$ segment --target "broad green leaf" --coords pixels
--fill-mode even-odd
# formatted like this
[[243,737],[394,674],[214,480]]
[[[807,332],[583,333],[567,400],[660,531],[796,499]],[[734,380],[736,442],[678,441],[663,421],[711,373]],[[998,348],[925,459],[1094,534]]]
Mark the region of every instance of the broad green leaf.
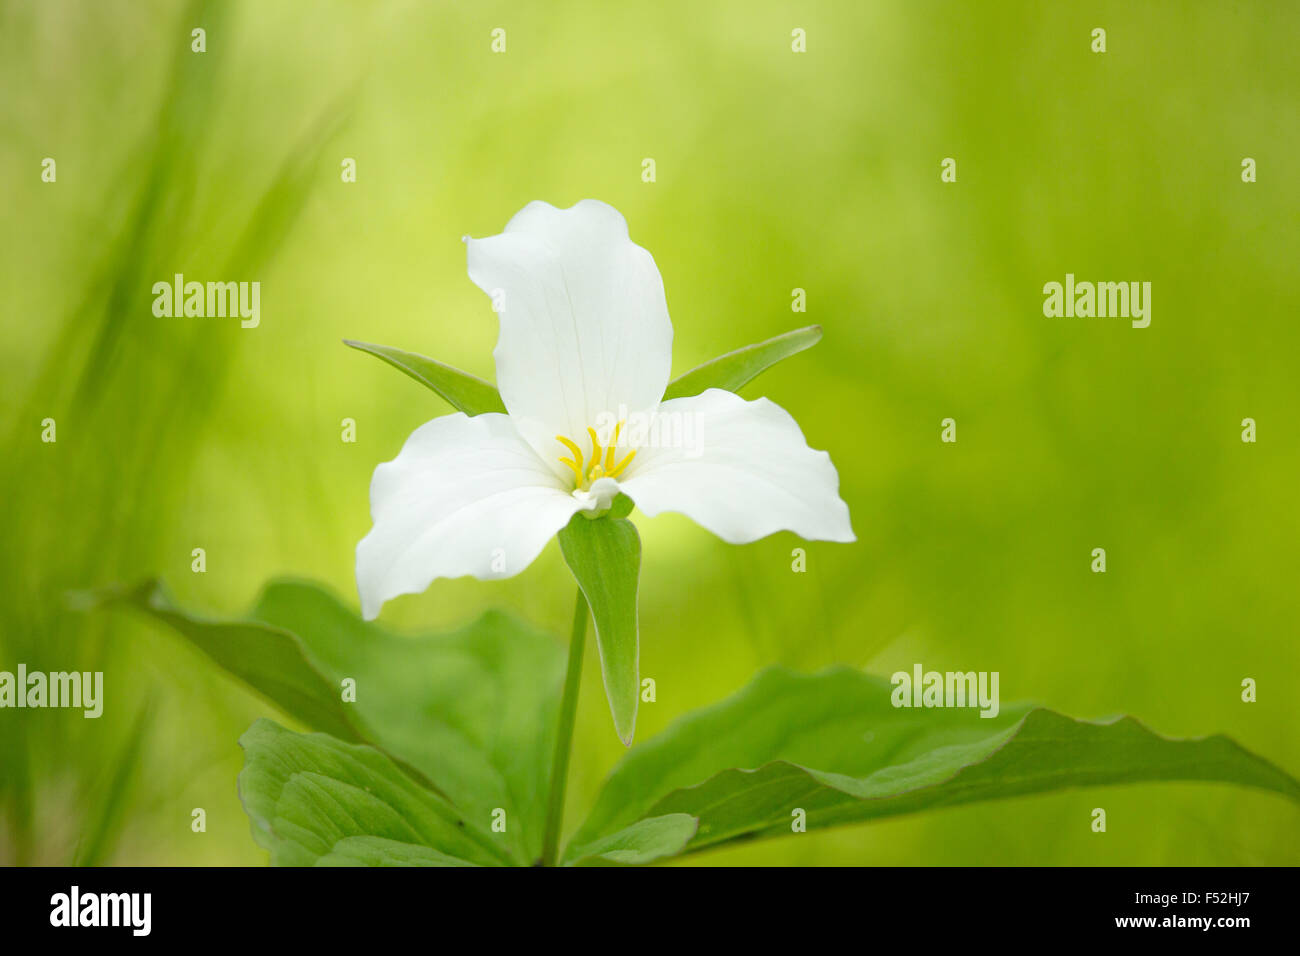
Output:
[[100,604],[127,604],[170,626],[221,667],[279,706],[285,713],[309,727],[346,740],[363,740],[356,711],[343,703],[337,687],[312,662],[301,641],[294,634],[254,621],[215,621],[179,610],[160,581],[150,580],[128,588],[107,589],[96,594]]
[[954,805],[1085,786],[1158,781],[1212,781],[1267,789],[1300,802],[1300,782],[1222,735],[1187,741],[1160,737],[1129,717],[1101,723],[1078,721],[1042,708],[1006,707],[993,719],[981,718],[975,708],[919,709],[892,707],[890,683],[846,668],[806,676],[775,669],[766,671],[731,699],[687,716],[628,755],[611,774],[591,814],[572,841],[576,846],[588,846],[643,819],[682,812],[699,818],[699,829],[686,848],[692,851],[743,838],[788,834],[794,808],[806,810],[808,828],[845,824]]
[[689,814],[675,813],[641,820],[622,830],[584,846],[570,847],[565,855],[566,865],[593,865],[608,863],[628,865],[643,864],[680,853],[696,833],[698,820]]
[[372,836],[346,837],[336,843],[330,853],[317,859],[315,866],[418,867],[422,866],[463,867],[475,865],[429,848]]
[[390,347],[344,339],[344,344],[377,357],[429,388],[459,411],[471,416],[492,412],[506,413],[506,409],[495,386],[479,378],[421,355]]
[[595,627],[604,684],[617,734],[625,745],[630,745],[634,732],[639,693],[639,652],[637,606],[637,585],[640,562],[640,540],[635,528],[629,520],[607,517],[589,519],[578,513],[558,535],[563,556],[590,606]]
[[[464,629],[448,635],[422,638],[401,637],[363,620],[326,591],[304,582],[278,581],[268,585],[249,620],[227,623],[206,621],[176,610],[153,583],[118,596],[170,625],[226,669],[307,726],[346,740],[373,743],[447,798],[470,818],[486,824],[494,808],[506,809],[508,824],[503,840],[518,863],[533,863],[540,854],[545,799],[563,669],[562,650],[553,638],[508,615],[491,611]],[[343,680],[354,681],[355,703],[343,701]]]
[[719,388],[735,392],[773,365],[816,344],[822,338],[821,326],[809,326],[724,354],[691,370],[669,383],[663,396],[664,400],[697,395],[710,388]]
[[252,823],[255,841],[269,851],[274,865],[498,865],[510,860],[504,845],[486,827],[462,814],[448,802],[416,784],[385,755],[371,747],[345,743],[325,734],[294,734],[268,719],[258,720],[240,739],[246,762],[239,776],[239,794]]
[[417,639],[392,634],[376,624],[364,622],[350,609],[317,587],[302,582],[277,582],[268,587],[253,613],[259,620],[300,635],[312,658],[337,688],[344,677],[356,679],[357,709],[374,731],[374,741],[420,770],[461,809],[486,822],[494,808],[505,808],[509,822],[505,836],[518,862],[531,864],[540,856],[547,787],[564,665],[562,646],[551,636],[506,613],[489,611],[469,626],[451,634]]

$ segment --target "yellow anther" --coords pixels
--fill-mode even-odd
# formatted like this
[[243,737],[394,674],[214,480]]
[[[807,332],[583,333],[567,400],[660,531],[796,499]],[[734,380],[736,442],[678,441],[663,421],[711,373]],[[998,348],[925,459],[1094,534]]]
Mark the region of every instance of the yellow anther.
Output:
[[620,434],[622,422],[618,422],[615,426],[610,444],[606,452],[604,464],[604,470],[608,475],[615,467],[614,462],[617,442]]
[[573,460],[561,457],[559,461],[573,469],[578,487],[584,483],[584,458],[583,453],[576,443],[565,437],[557,435],[555,439],[567,447],[573,455]]
[[562,457],[558,459],[561,463],[566,465],[574,472],[576,482],[581,486],[582,480],[582,472],[579,466],[568,458]]
[[621,460],[611,468],[606,469],[606,475],[609,477],[618,477],[630,463],[636,454],[636,449],[633,449]]
[[584,456],[582,451],[576,443],[564,436],[557,435],[555,439],[565,445],[573,455],[580,468],[584,461]]
[[593,467],[599,466],[602,454],[602,448],[598,440],[597,434],[594,428],[588,427],[587,431],[591,439],[593,448],[591,459]]

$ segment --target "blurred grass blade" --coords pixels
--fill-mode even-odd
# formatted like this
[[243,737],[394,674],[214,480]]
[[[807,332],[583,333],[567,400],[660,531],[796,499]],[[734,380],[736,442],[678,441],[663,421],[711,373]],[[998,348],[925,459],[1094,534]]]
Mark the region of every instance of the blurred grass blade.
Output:
[[724,354],[691,370],[669,383],[664,395],[664,400],[697,395],[710,388],[719,388],[735,392],[769,368],[783,360],[815,345],[822,337],[821,326],[809,326]]
[[152,727],[155,711],[154,699],[150,697],[141,708],[133,724],[125,744],[112,766],[112,774],[108,786],[99,791],[88,804],[98,806],[99,811],[92,826],[82,838],[75,860],[75,866],[98,867],[111,852],[121,829],[128,799],[132,791],[132,784],[139,766],[142,753]]
[[8,840],[12,850],[8,856],[0,852],[0,865],[28,866],[33,862],[34,840],[34,789],[29,747],[31,723],[18,723],[8,728],[0,737],[0,777],[0,812],[0,823],[6,824]]
[[403,372],[433,391],[459,411],[471,416],[492,412],[505,413],[506,409],[495,386],[474,376],[421,355],[389,347],[344,339],[346,345],[375,356]]
[[[208,152],[212,125],[205,119],[210,115],[229,53],[224,44],[215,44],[211,53],[194,57],[186,44],[176,44],[162,102],[122,177],[129,183],[135,171],[143,171],[143,183],[129,211],[122,236],[112,244],[101,271],[87,285],[84,305],[64,324],[61,334],[71,340],[51,353],[64,359],[47,367],[47,374],[62,378],[68,375],[67,357],[91,342],[76,384],[73,403],[78,409],[94,403],[112,369],[119,363],[121,338],[136,325],[124,319],[133,312],[156,276],[169,274],[170,259],[178,253],[169,237],[190,217],[196,191],[198,158]],[[182,14],[180,23],[201,23],[214,35],[224,28],[228,7],[217,0],[191,0]],[[106,203],[117,203],[119,189],[113,189]],[[97,322],[92,338],[85,326]]]
[[634,732],[639,693],[639,649],[637,610],[637,584],[640,561],[640,541],[636,530],[630,521],[606,517],[591,520],[578,513],[558,535],[563,556],[590,606],[595,627],[604,683],[616,730],[623,743],[630,746]]

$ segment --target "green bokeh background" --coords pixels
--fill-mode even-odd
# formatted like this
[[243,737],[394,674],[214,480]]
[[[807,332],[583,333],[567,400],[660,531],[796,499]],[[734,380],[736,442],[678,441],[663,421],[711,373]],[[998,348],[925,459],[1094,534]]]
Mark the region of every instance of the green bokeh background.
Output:
[[[512,3],[0,2],[0,267],[4,546],[0,554],[0,669],[105,670],[106,715],[0,710],[0,862],[262,863],[235,793],[239,733],[270,709],[169,634],[132,617],[71,610],[66,592],[161,573],[183,604],[215,614],[241,614],[270,576],[319,578],[356,605],[352,549],[368,528],[368,478],[417,425],[448,410],[418,385],[340,343],[347,336],[418,351],[491,379],[496,317],[466,275],[462,235],[493,235],[530,199],[610,201],[660,266],[675,327],[674,371],[805,323],[824,326],[824,342],[748,386],[792,411],[813,446],[831,451],[859,542],[805,545],[790,534],[731,548],[677,515],[642,521],[641,668],[659,687],[637,722],[641,741],[678,715],[731,693],[765,665],[1000,671],[1003,701],[1032,699],[1081,718],[1130,713],[1172,736],[1222,732],[1298,774],[1297,650],[1297,266],[1300,7],[1285,3],[801,2]],[[703,854],[707,863],[1280,864],[1300,860],[1300,811],[1279,798],[1220,785],[1150,785],[1025,798]],[[383,620],[410,632],[462,625],[488,606],[505,606],[564,636],[574,589],[554,543],[527,572],[505,583],[446,581],[388,605]],[[149,286],[173,276],[262,282],[262,326],[242,331],[235,320],[154,319]],[[1152,281],[1153,323],[1043,317],[1041,287],[1069,271],[1082,279]],[[575,826],[619,752],[589,646],[567,818]],[[1107,548],[1107,574],[1089,572],[1091,548]],[[941,158],[957,158],[958,183],[940,183]],[[358,183],[340,183],[341,158],[357,159]],[[940,420],[957,419],[957,444],[939,442]],[[1240,702],[1242,678],[1258,680],[1258,703]],[[39,181],[43,157],[57,159],[57,184]],[[190,832],[191,808],[207,809],[207,833]],[[189,52],[194,26],[207,29],[207,53]],[[1244,156],[1258,160],[1258,183],[1240,181]],[[207,573],[190,573],[193,547],[207,549]],[[807,315],[791,313],[792,288],[807,290]],[[58,443],[39,441],[44,417],[57,419]],[[1108,833],[1089,830],[1095,806],[1108,810]],[[1094,26],[1108,31],[1106,54],[1089,51]],[[507,53],[490,52],[492,28],[507,29]],[[807,30],[807,54],[791,53],[792,28]],[[1258,444],[1239,440],[1246,416],[1258,421]],[[795,546],[807,547],[807,573],[790,572]],[[657,182],[641,182],[642,158],[657,160]],[[346,417],[357,420],[357,443],[339,440]]]

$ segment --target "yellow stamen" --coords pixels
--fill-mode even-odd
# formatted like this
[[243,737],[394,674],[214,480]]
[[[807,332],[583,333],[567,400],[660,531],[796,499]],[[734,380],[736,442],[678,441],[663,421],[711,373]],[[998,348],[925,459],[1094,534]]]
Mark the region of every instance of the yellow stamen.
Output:
[[558,461],[569,466],[574,472],[577,485],[582,486],[584,479],[584,472],[583,468],[584,458],[582,451],[576,444],[566,437],[557,435],[556,439],[566,446],[574,456],[573,460],[561,457]]
[[588,427],[588,432],[592,442],[593,448],[591,459],[593,465],[593,469],[599,467],[602,454],[602,448],[598,440],[597,434],[594,428]]
[[636,455],[635,448],[616,463],[616,447],[624,422],[619,421],[614,427],[609,445],[606,449],[600,444],[595,428],[588,427],[587,431],[592,444],[592,451],[590,457],[585,456],[578,444],[566,436],[558,435],[554,437],[572,453],[572,458],[560,457],[559,461],[573,471],[575,478],[575,490],[587,491],[594,482],[603,477],[616,477],[623,473]]
[[618,477],[630,463],[636,454],[636,449],[633,449],[621,460],[612,468],[608,469],[606,473],[608,477]]
[[614,468],[614,462],[617,442],[620,434],[622,422],[618,422],[615,426],[610,444],[606,452],[604,466],[604,470],[607,474],[612,472]]
[[574,472],[576,481],[581,485],[582,479],[582,472],[579,466],[568,458],[561,457],[558,460],[569,467]]

